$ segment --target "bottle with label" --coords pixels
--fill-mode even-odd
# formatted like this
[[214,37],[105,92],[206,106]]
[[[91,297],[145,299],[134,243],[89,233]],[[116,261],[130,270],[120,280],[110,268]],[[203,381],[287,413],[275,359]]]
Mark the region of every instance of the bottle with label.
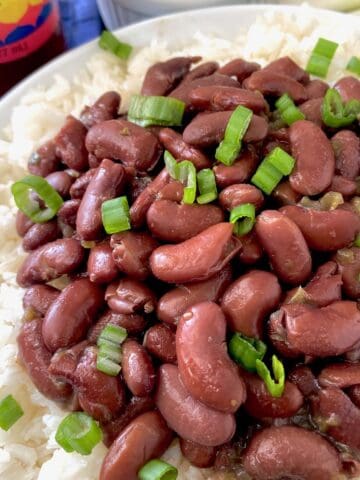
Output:
[[10,88],[33,71],[66,49],[61,29],[59,8],[57,0],[0,0],[0,96]]

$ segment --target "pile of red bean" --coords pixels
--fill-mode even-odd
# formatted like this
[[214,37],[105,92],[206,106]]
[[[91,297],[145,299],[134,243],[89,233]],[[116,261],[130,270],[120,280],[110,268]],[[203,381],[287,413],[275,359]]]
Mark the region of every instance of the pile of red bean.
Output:
[[[70,116],[56,137],[38,149],[29,162],[30,173],[44,177],[65,199],[55,219],[43,224],[34,224],[19,211],[16,227],[29,254],[16,276],[20,286],[27,289],[24,296],[25,319],[18,338],[19,356],[38,390],[69,410],[84,410],[101,424],[109,450],[101,471],[100,480],[136,480],[139,468],[150,459],[162,455],[176,434],[183,453],[193,465],[246,473],[257,480],[292,478],[310,480],[349,478],[359,475],[360,427],[360,248],[352,245],[360,229],[360,201],[356,179],[360,173],[359,123],[341,131],[328,128],[322,122],[321,107],[328,83],[310,79],[306,72],[286,56],[264,67],[238,58],[220,68],[216,61],[193,66],[200,58],[175,58],[149,68],[141,90],[144,95],[168,95],[186,102],[185,128],[142,128],[119,115],[120,95],[108,91],[93,105],[84,109],[79,119]],[[263,340],[284,363],[287,375],[284,393],[279,399],[271,396],[260,377],[243,370],[229,357],[226,344],[232,331]],[[197,169],[213,168],[219,193],[218,201],[206,205],[181,203],[184,185],[170,176],[161,157],[166,148],[177,160],[191,160]],[[241,104],[254,112],[240,155],[231,167],[215,163],[214,150],[222,139],[232,111]],[[267,197],[249,181],[264,156],[279,145],[297,160],[293,172]],[[129,336],[123,345],[122,372],[114,378],[96,369],[97,337],[108,323],[125,327]],[[109,236],[103,231],[101,203],[121,195],[128,195],[132,230]],[[243,203],[253,203],[258,211],[254,230],[241,238],[234,235],[228,211]],[[287,92],[307,118],[287,127],[274,114],[273,100]],[[334,85],[344,100],[360,99],[360,80],[347,76]],[[48,283],[65,275],[66,285],[61,291]],[[338,192],[336,205],[330,192]]]

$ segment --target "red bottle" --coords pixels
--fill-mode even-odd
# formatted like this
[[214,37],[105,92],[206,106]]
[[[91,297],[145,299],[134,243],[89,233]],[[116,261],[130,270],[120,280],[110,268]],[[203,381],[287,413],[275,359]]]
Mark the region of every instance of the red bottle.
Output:
[[0,96],[10,88],[33,71],[66,49],[61,29],[59,7],[56,0],[0,0]]

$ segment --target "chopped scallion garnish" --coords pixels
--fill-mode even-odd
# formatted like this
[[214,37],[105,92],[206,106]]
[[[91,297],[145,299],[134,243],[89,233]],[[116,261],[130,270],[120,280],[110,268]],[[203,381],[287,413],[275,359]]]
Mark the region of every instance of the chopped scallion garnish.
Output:
[[281,361],[274,354],[272,357],[272,367],[274,376],[274,380],[268,368],[262,360],[256,359],[256,370],[258,374],[263,380],[269,393],[274,397],[281,397],[283,393],[285,386],[285,370],[283,365]]
[[164,158],[165,166],[170,176],[174,179],[176,179],[176,175],[177,163],[178,163],[176,160],[169,151],[165,150],[164,154]]
[[354,241],[353,246],[360,248],[360,233],[358,233]]
[[301,112],[299,108],[296,107],[293,101],[288,94],[284,94],[276,101],[275,105],[278,110],[283,121],[289,126],[296,121],[305,119],[305,115]]
[[178,470],[173,466],[159,459],[153,459],[148,462],[139,470],[138,474],[139,480],[176,480],[178,475]]
[[102,439],[102,432],[96,421],[88,415],[82,412],[74,412],[65,417],[60,424],[57,430],[55,438],[57,442],[65,451],[70,453],[75,451],[83,455],[90,455],[93,449]]
[[319,38],[312,52],[306,68],[307,71],[312,74],[320,77],[325,78],[328,72],[329,67],[332,60],[338,47],[338,44],[329,40],[323,38]]
[[196,197],[197,183],[196,170],[194,165],[191,161],[184,160],[184,161],[177,163],[176,170],[176,178],[185,185],[183,196],[183,203],[190,204],[194,203]]
[[266,156],[257,169],[251,180],[251,182],[269,196],[280,182],[284,175],[289,175],[293,169],[295,164],[295,160],[283,150],[279,147],[277,147]]
[[349,125],[355,121],[360,112],[360,102],[355,99],[351,100],[345,104],[343,102],[340,93],[335,89],[329,88],[326,93],[322,105],[322,117],[324,124],[335,129]]
[[98,370],[104,373],[109,376],[116,376],[120,373],[121,369],[121,367],[120,363],[113,360],[106,355],[108,354],[103,353],[104,349],[105,348],[101,347],[98,352],[97,357],[97,361],[96,366],[97,370]]
[[12,395],[8,395],[0,401],[0,428],[7,431],[22,417],[24,413],[21,407]]
[[103,49],[111,52],[121,59],[126,60],[128,59],[133,49],[133,47],[129,44],[119,41],[116,36],[109,31],[108,30],[104,30],[101,35],[99,41],[99,46]]
[[234,232],[237,236],[241,236],[245,235],[251,231],[255,223],[255,208],[253,204],[248,203],[240,205],[233,208],[230,213],[230,223],[234,223]]
[[360,76],[360,58],[358,57],[353,56],[349,61],[346,67],[347,70],[351,72],[356,74],[356,75]]
[[268,162],[274,167],[282,173],[282,175],[290,175],[295,165],[295,159],[282,149],[280,147],[276,147],[267,155],[266,160]]
[[200,204],[206,204],[211,202],[215,200],[218,196],[215,177],[214,173],[211,169],[205,168],[207,169],[203,169],[197,173],[197,179],[198,187],[200,194],[197,198],[197,202]]
[[260,340],[253,338],[247,337],[239,333],[235,333],[231,338],[229,344],[229,352],[232,358],[244,368],[248,371],[252,372],[256,372],[256,360],[262,360],[266,352],[267,348],[265,344]]
[[164,126],[181,126],[184,112],[185,110],[185,103],[182,101],[175,98],[162,96],[150,96],[134,95],[131,99],[128,114],[128,120],[144,127],[153,125]]
[[126,196],[120,197],[103,202],[101,209],[102,215],[102,220],[104,228],[107,234],[112,234],[121,232],[126,231],[131,229],[131,225],[129,209],[128,201]]
[[122,327],[116,325],[108,324],[102,331],[99,336],[97,342],[99,349],[97,356],[97,369],[102,372],[110,376],[116,376],[120,373],[121,369],[120,363],[122,358],[122,353],[121,344],[127,339],[127,330]]
[[121,344],[126,340],[127,336],[127,330],[124,328],[116,325],[110,324],[108,324],[101,332],[98,339],[98,346],[101,346],[102,342],[111,342],[115,344],[115,345],[119,345]]

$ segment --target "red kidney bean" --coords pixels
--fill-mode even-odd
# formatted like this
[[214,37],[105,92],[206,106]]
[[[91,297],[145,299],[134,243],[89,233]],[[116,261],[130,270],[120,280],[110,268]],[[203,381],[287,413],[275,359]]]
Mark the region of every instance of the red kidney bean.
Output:
[[92,106],[86,106],[82,111],[80,115],[80,119],[83,124],[89,129],[96,124],[105,121],[113,119],[117,117],[120,105],[121,99],[120,95],[114,91],[109,91],[101,95]]
[[110,307],[114,312],[122,314],[145,313],[152,313],[156,307],[157,300],[155,295],[146,284],[134,279],[128,278],[123,278],[114,282],[108,286],[105,295],[105,299]]
[[52,173],[51,173],[45,178],[48,183],[58,192],[63,199],[69,196],[70,189],[75,179],[71,176],[65,171],[57,171]]
[[248,184],[235,184],[225,188],[219,195],[219,202],[222,208],[230,211],[231,210],[238,205],[246,203],[250,203],[254,205],[257,210],[263,206],[264,201],[264,197],[261,191],[252,185]]
[[352,402],[359,408],[360,408],[360,385],[356,385],[351,387],[347,390],[347,393]]
[[151,358],[144,347],[134,340],[128,339],[122,346],[122,373],[127,386],[133,395],[141,397],[145,397],[149,395],[155,386],[155,373]]
[[87,270],[89,277],[90,281],[97,283],[109,283],[117,277],[119,272],[116,264],[113,258],[112,253],[112,249],[108,243],[102,243],[97,245],[90,250],[90,254],[88,259]]
[[219,68],[219,64],[216,62],[212,61],[208,61],[201,64],[195,67],[187,74],[185,76],[181,83],[182,85],[186,82],[190,82],[197,79],[204,77],[207,77],[213,74]]
[[267,109],[267,104],[261,93],[235,87],[217,86],[205,86],[195,88],[189,95],[191,105],[197,110],[217,111],[234,110],[237,106],[241,105],[250,109],[255,113],[259,113]]
[[351,386],[360,384],[360,363],[355,363],[346,362],[338,364],[334,363],[327,366],[323,368],[318,378],[319,384],[323,387],[336,387],[342,389],[346,388]]
[[213,169],[218,187],[223,188],[235,184],[243,183],[249,180],[253,173],[254,173],[259,162],[259,158],[253,151],[249,150],[244,150],[240,155],[236,161],[234,162],[232,166],[227,166],[223,164],[214,165]]
[[179,181],[170,181],[172,182],[168,184],[163,187],[159,193],[157,197],[158,200],[166,200],[174,202],[181,202],[183,197],[184,189],[184,185]]
[[360,249],[355,247],[339,251],[338,251],[334,259],[337,263],[340,273],[342,277],[343,285],[343,290],[347,296],[355,300],[360,298],[360,284],[359,280],[360,270]]
[[101,332],[108,324],[113,325],[121,326],[127,330],[129,334],[137,334],[142,332],[146,327],[147,323],[143,316],[135,314],[118,314],[109,310],[104,313],[94,325],[89,329],[88,336],[88,340],[92,343],[96,343],[99,336]]
[[31,220],[31,219],[26,216],[22,211],[18,210],[16,216],[16,229],[17,233],[20,237],[24,237],[29,230],[34,224]]
[[43,245],[58,239],[60,235],[60,231],[57,224],[56,219],[45,223],[32,225],[26,233],[23,238],[22,246],[25,251],[31,251],[35,250]]
[[241,248],[241,241],[232,235],[233,225],[229,223],[219,223],[208,228],[197,235],[181,243],[174,245],[164,245],[154,250],[150,258],[150,266],[154,275],[161,280],[170,283],[184,283],[192,281],[205,280],[223,269],[226,264],[236,255]]
[[285,56],[275,60],[271,62],[263,68],[263,71],[269,71],[273,72],[290,77],[299,82],[305,85],[309,84],[310,78],[308,73],[304,70],[289,57]]
[[310,248],[319,251],[334,251],[345,247],[353,241],[356,235],[360,230],[360,217],[354,213],[346,210],[339,209],[328,211],[320,211],[299,206],[286,206],[281,208],[281,212],[294,222],[300,229],[307,243]]
[[73,200],[69,200],[63,203],[57,214],[58,219],[59,223],[59,226],[63,232],[64,237],[65,236],[64,231],[65,226],[70,227],[75,230],[76,225],[76,221],[77,213],[81,202],[78,198]]
[[329,87],[327,83],[323,81],[318,79],[313,79],[315,80],[310,80],[310,81],[305,87],[306,92],[309,100],[310,99],[324,97]]
[[288,375],[288,379],[294,384],[295,384],[304,396],[307,397],[311,394],[316,392],[320,389],[317,381],[310,368],[304,365],[299,365],[292,370]]
[[192,64],[202,60],[198,55],[193,57],[175,57],[163,62],[159,62],[152,65],[147,71],[144,78],[141,90],[142,95],[154,95],[163,96],[167,94],[176,87],[179,82],[183,79],[186,74],[188,74]]
[[74,239],[61,239],[46,244],[40,247],[36,250],[30,253],[21,266],[17,274],[17,282],[22,287],[28,287],[37,283],[44,283],[74,271],[79,267],[83,259],[84,251],[79,242]]
[[186,389],[181,380],[179,372],[176,366],[168,364],[162,364],[158,373],[158,382],[157,391],[155,397],[156,405],[168,424],[181,438],[195,442],[205,446],[215,446],[220,445],[230,440],[234,436],[236,425],[233,414],[225,413],[211,409],[192,397]]
[[337,82],[336,83],[334,88],[339,92],[341,96],[343,101],[346,102],[353,99],[360,100],[360,81],[354,77],[350,76],[346,76],[348,77],[344,77]]
[[90,169],[95,169],[100,166],[101,160],[102,159],[98,159],[94,154],[90,153],[89,152],[88,159]]
[[275,199],[278,204],[283,205],[293,205],[299,202],[301,198],[301,194],[294,191],[291,187],[290,182],[287,180],[282,182],[276,187],[272,193],[272,197]]
[[97,359],[97,349],[94,347],[87,347],[84,351],[74,373],[74,386],[78,394],[80,404],[83,410],[95,419],[104,422],[108,421],[118,415],[125,405],[125,389],[119,377],[109,376],[97,369],[96,365]]
[[165,149],[169,151],[175,158],[185,160],[191,161],[195,166],[197,170],[211,167],[211,162],[204,153],[200,150],[187,143],[183,140],[182,135],[169,128],[162,128],[159,133],[159,139]]
[[151,326],[147,331],[144,337],[144,346],[151,354],[165,363],[177,363],[176,348],[176,339],[175,334],[170,328],[170,327],[162,323]]
[[[226,127],[232,114],[231,110],[218,112],[202,113],[198,115],[188,124],[183,133],[183,137],[185,142],[199,148],[206,148],[219,143],[223,140]],[[257,115],[253,115],[249,126],[245,134],[243,139],[245,143],[257,142],[265,139],[268,133],[268,124],[266,119]]]
[[181,451],[184,456],[190,463],[196,467],[201,468],[208,468],[212,467],[215,461],[216,455],[216,449],[213,447],[207,447],[191,441],[180,438],[180,445]]
[[70,385],[56,380],[48,371],[51,359],[51,354],[47,349],[43,341],[41,332],[42,326],[42,319],[35,319],[31,321],[24,323],[21,328],[17,340],[19,351],[19,358],[35,386],[42,394],[51,399],[57,401],[65,401],[69,399],[72,393],[72,389]]
[[241,237],[242,246],[242,250],[238,253],[238,258],[242,264],[249,265],[253,265],[257,263],[262,257],[264,252],[256,235],[253,231],[249,234]]
[[246,89],[259,91],[264,95],[269,95],[279,97],[285,93],[288,93],[295,103],[301,103],[307,100],[307,94],[303,85],[294,79],[286,75],[269,70],[263,69],[253,73],[247,78],[244,80],[243,85]]
[[332,437],[337,441],[342,443],[357,450],[360,449],[360,434],[359,429],[353,427],[360,421],[360,410],[353,404],[348,396],[338,388],[333,387],[329,387],[320,390],[316,395],[310,397],[312,417],[313,421],[319,426],[320,430]]
[[265,317],[275,310],[280,301],[281,293],[281,288],[275,275],[271,273],[259,270],[252,270],[240,277],[227,288],[222,298],[221,305],[222,309],[226,316],[228,324],[231,330],[238,332],[250,337],[262,338],[263,332],[263,324]]
[[217,72],[226,75],[231,76],[235,76],[240,83],[244,80],[254,72],[260,69],[260,64],[253,62],[249,62],[240,58],[231,61],[222,66]]
[[295,223],[280,212],[273,210],[268,210],[262,212],[257,218],[255,230],[261,244],[268,255],[271,265],[280,279],[285,282],[296,285],[305,281],[311,273],[312,261],[310,253],[304,238],[299,228]]
[[121,119],[110,120],[97,124],[90,129],[86,137],[86,146],[89,152],[93,154],[100,159],[108,158],[120,161],[126,166],[133,167],[140,171],[147,171],[153,169],[159,159],[161,153],[161,149],[156,137],[149,131],[131,122]]
[[340,193],[345,197],[350,197],[356,194],[357,190],[357,184],[354,180],[350,180],[349,178],[344,177],[340,175],[334,175],[332,182],[327,191],[332,192],[336,192]]
[[76,118],[70,115],[68,116],[64,125],[54,139],[56,155],[60,158],[62,162],[70,168],[78,171],[82,171],[87,169],[89,165],[88,160],[88,153],[85,147],[85,141],[87,130],[85,126]]
[[75,280],[64,288],[56,300],[52,303],[45,316],[42,328],[43,337],[45,344],[49,350],[54,352],[59,348],[66,348],[78,342],[84,338],[88,328],[95,319],[98,312],[103,304],[104,298],[102,289],[92,283],[86,278]]
[[28,169],[31,174],[40,176],[45,177],[59,168],[60,164],[60,158],[56,154],[56,149],[54,141],[50,140],[41,146],[31,155],[27,165]]
[[244,454],[243,462],[246,472],[255,480],[277,480],[281,478],[297,478],[305,480],[328,480],[333,477],[340,474],[341,466],[339,456],[335,448],[320,435],[314,432],[296,426],[273,426],[262,430],[253,436]]
[[144,280],[150,275],[149,258],[152,252],[158,245],[157,241],[148,234],[144,232],[133,232],[129,231],[113,235],[112,236],[110,242],[112,249],[112,257],[118,269],[128,275],[138,280]]
[[136,418],[121,432],[112,445],[103,462],[99,478],[99,480],[117,480],[121,479],[132,480],[138,480],[137,474],[141,467],[151,459],[160,457],[169,445],[172,439],[172,433],[159,413],[155,411],[142,414]]
[[[296,161],[295,167],[290,176],[290,183],[292,188],[296,191],[304,195],[315,195],[324,191],[331,183],[335,167],[335,158],[330,141],[319,127],[313,123],[306,120],[301,120],[292,124],[289,129],[290,139],[292,154]],[[313,161],[316,157],[316,162]]]
[[101,234],[103,227],[101,212],[101,206],[104,201],[114,198],[121,193],[124,186],[125,175],[123,166],[115,163],[109,160],[105,159],[101,163],[96,173],[90,182],[82,199],[78,212],[76,222],[76,229],[79,236],[83,240],[96,240]]
[[228,355],[226,345],[226,320],[219,306],[211,302],[204,302],[191,307],[184,313],[179,322],[176,334],[176,349],[180,376],[186,388],[193,398],[201,402],[210,408],[224,412],[233,413],[237,411],[246,398],[246,388],[236,365]]
[[300,111],[304,114],[307,121],[310,121],[317,125],[320,129],[324,126],[322,116],[322,110],[323,98],[313,98],[315,99],[310,99],[303,103],[299,107]]
[[341,130],[334,135],[331,140],[331,143],[335,153],[336,165],[336,171],[345,177],[353,180],[360,174],[360,139],[355,133],[349,130]]
[[26,290],[23,299],[23,305],[24,309],[32,308],[38,315],[44,316],[51,305],[57,298],[61,292],[52,286],[48,285],[44,285],[40,284],[38,285],[34,285]]
[[79,176],[71,186],[70,191],[70,195],[72,199],[81,199],[85,193],[86,190],[90,182],[97,172],[97,168],[90,168],[90,169],[86,171],[86,172]]
[[50,364],[48,369],[49,373],[58,379],[72,383],[74,383],[75,379],[75,374],[76,368],[81,357],[85,349],[89,346],[89,342],[86,340],[79,343],[68,349],[62,350],[64,349],[59,350],[52,356]]
[[232,280],[232,271],[230,265],[226,265],[223,269],[209,279],[197,282],[192,282],[185,285],[180,285],[164,294],[159,300],[156,314],[160,320],[171,325],[176,325],[183,314],[188,308],[195,304],[207,301],[217,302],[225,290]]
[[182,242],[191,238],[210,227],[224,221],[224,215],[222,210],[218,207],[214,205],[182,204],[166,200],[158,200],[151,205],[147,213],[147,222],[150,232],[156,237],[165,242],[177,243]]
[[254,418],[262,420],[268,418],[289,418],[296,414],[303,405],[304,400],[302,394],[296,385],[286,379],[285,388],[281,397],[273,397],[268,391],[264,382],[259,376],[248,372],[240,371],[245,382],[247,395],[244,407],[245,411]]

